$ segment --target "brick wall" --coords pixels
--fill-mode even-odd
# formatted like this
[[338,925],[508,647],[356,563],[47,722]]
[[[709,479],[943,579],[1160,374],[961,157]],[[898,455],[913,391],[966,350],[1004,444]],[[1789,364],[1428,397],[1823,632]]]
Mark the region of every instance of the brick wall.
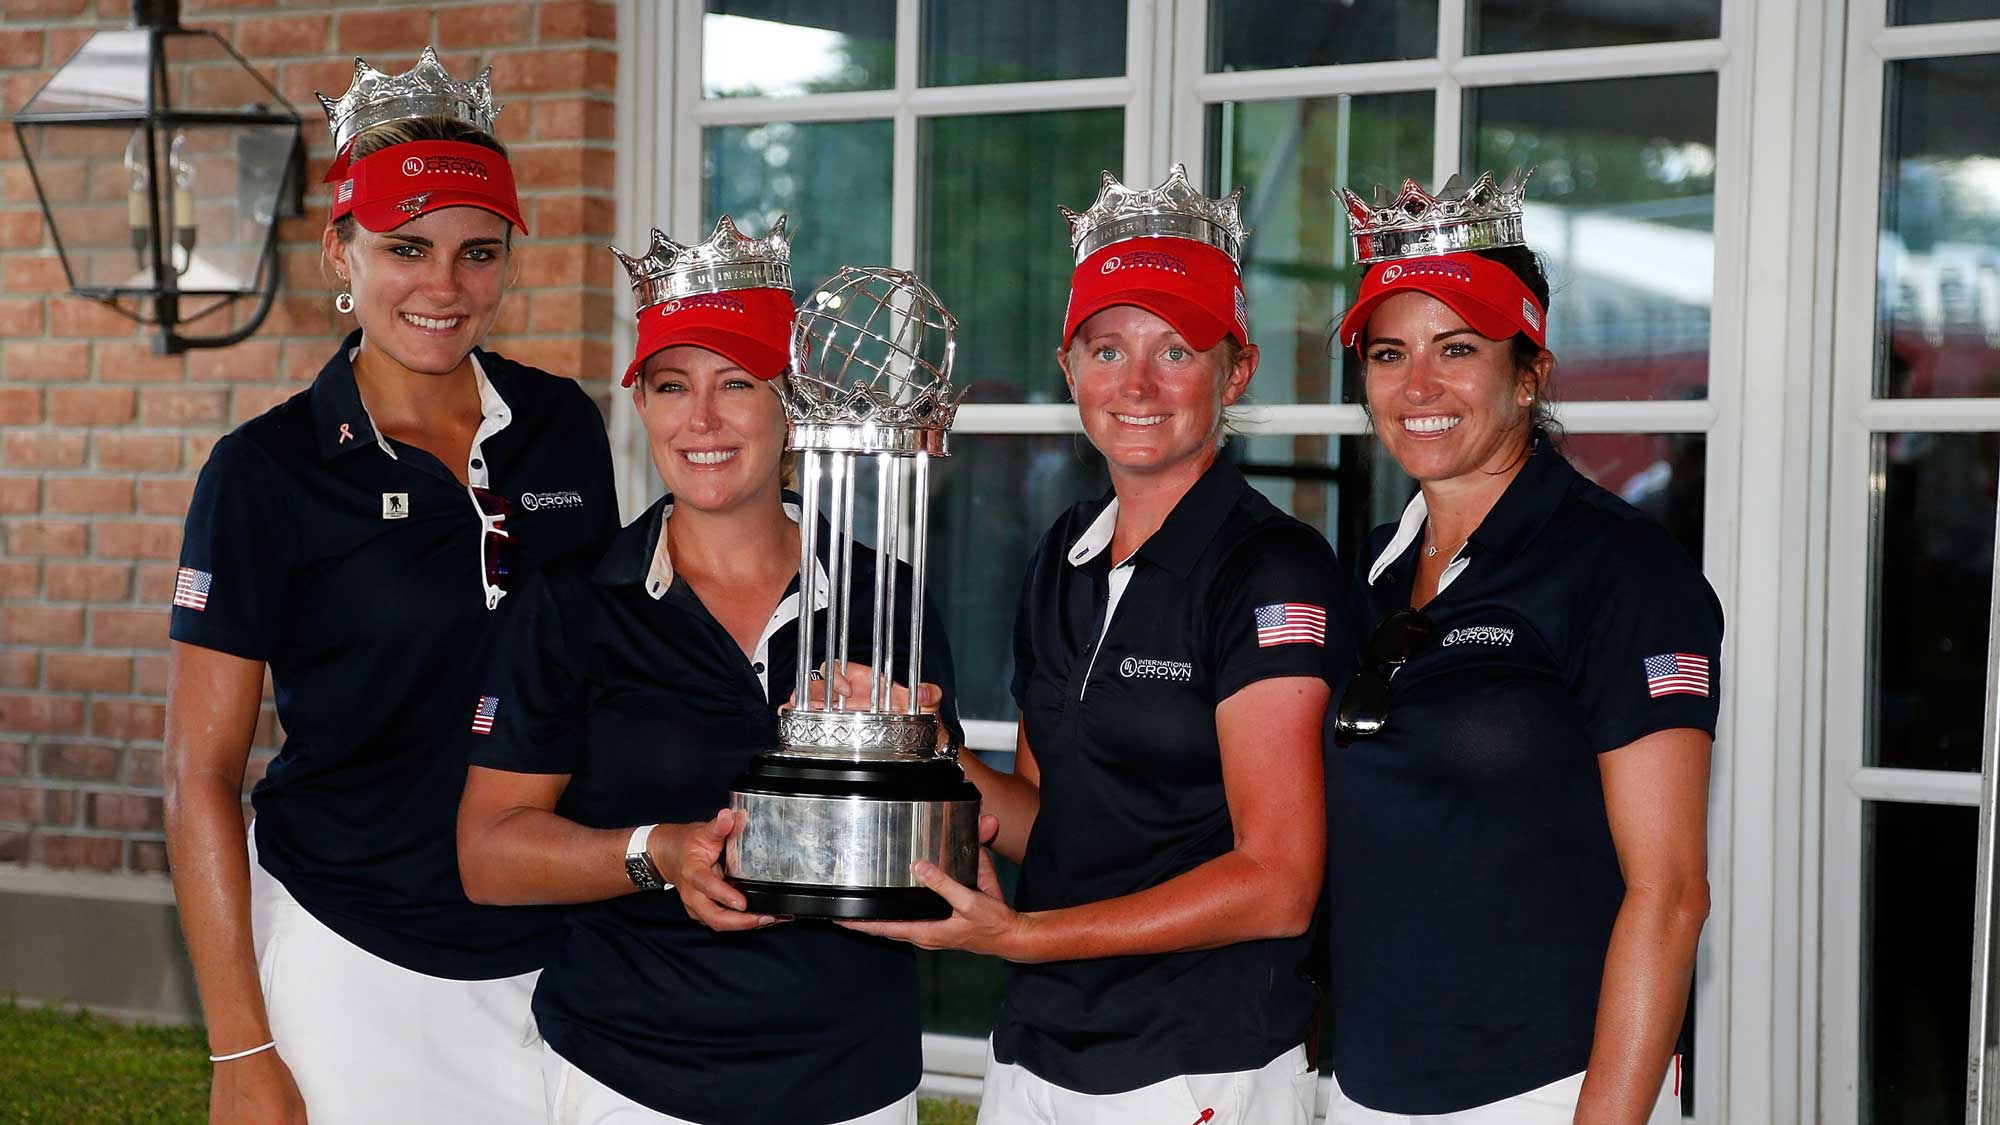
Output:
[[[283,286],[271,315],[254,338],[230,348],[156,357],[148,334],[100,306],[70,296],[11,128],[0,129],[0,863],[154,873],[165,868],[160,791],[168,615],[184,513],[195,477],[217,436],[304,388],[352,321],[336,317],[318,259],[327,199],[318,182],[332,154],[313,91],[344,91],[357,53],[388,70],[405,69],[425,42],[435,43],[455,76],[494,64],[500,135],[511,149],[531,236],[519,249],[519,280],[504,305],[488,345],[515,358],[582,379],[602,401],[609,382],[614,262],[600,247],[614,235],[615,9],[608,1],[570,0],[420,4],[356,0],[183,0],[183,23],[219,31],[302,115],[311,156],[306,218],[284,224]],[[130,0],[6,0],[0,19],[0,107],[16,111],[95,28],[126,24]],[[250,770],[253,782],[277,744],[275,726],[267,704]]]

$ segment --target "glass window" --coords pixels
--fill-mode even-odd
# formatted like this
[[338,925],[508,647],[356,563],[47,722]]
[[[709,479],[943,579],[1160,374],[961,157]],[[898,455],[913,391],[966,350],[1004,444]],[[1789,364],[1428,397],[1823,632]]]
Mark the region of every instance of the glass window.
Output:
[[885,264],[890,260],[892,123],[882,120],[820,123],[778,123],[710,128],[703,133],[703,230],[695,237],[705,237],[721,214],[731,214],[751,236],[762,236],[780,213],[788,213],[794,238],[792,263],[795,289],[799,296],[846,264]]
[[[1244,222],[1252,231],[1245,247],[1244,282],[1252,334],[1261,351],[1259,369],[1251,384],[1249,404],[1334,402],[1329,339],[1331,324],[1352,299],[1357,278],[1350,266],[1350,240],[1334,188],[1357,185],[1366,194],[1375,182],[1397,185],[1407,175],[1426,177],[1433,160],[1433,93],[1412,93],[1218,104],[1208,109],[1209,191],[1245,189]],[[1342,400],[1359,401],[1357,384]]]
[[1995,89],[2000,87],[2000,54],[1894,63],[1887,69],[1881,231],[1877,272],[1877,393],[1886,397],[1985,397],[2000,395],[2000,120],[1990,109]]
[[1706,435],[1701,433],[1645,434],[1567,434],[1560,444],[1565,455],[1580,472],[1666,527],[1698,565],[1702,559],[1706,473]]
[[1123,111],[1116,108],[1057,112],[927,119],[921,128],[918,239],[919,271],[959,321],[956,380],[972,403],[1061,402],[1067,397],[1055,359],[1073,262],[1067,227],[1057,205],[1086,208],[1097,194],[1101,170],[1121,171],[1123,164]]
[[1552,392],[1559,401],[1688,399],[1706,397],[1710,315],[1713,293],[1716,89],[1714,73],[1479,89],[1467,93],[1465,168],[1506,174],[1511,168],[1534,166],[1525,219],[1528,242],[1541,256],[1554,292],[1549,320],[1549,346],[1559,359]]
[[706,0],[701,30],[703,97],[790,96],[846,91],[888,89],[894,84],[895,0],[852,0],[838,5],[809,0]]
[[1997,470],[2000,466],[2000,433],[1896,433],[1876,435],[1872,567],[1869,734],[1865,764],[1886,767],[1978,771],[1981,767]]
[[1666,3],[1606,3],[1602,0],[1471,0],[1467,7],[1467,50],[1472,53],[1501,53],[1715,38],[1720,35],[1721,0],[1676,0]]
[[1435,57],[1438,38],[1438,0],[1210,0],[1207,68],[1210,72],[1314,66]]
[[1118,76],[1125,72],[1127,15],[1124,0],[1018,0],[970,4],[924,0],[921,23],[921,85],[940,86]]
[[2000,18],[2000,4],[1992,0],[1889,0],[1889,24],[1900,25],[1964,21]]
[[1864,809],[1862,849],[1864,877],[1862,919],[1860,1120],[1882,1123],[1958,1121],[1964,1117],[1965,1055],[1968,1033],[1978,809],[1970,807],[1871,802]]

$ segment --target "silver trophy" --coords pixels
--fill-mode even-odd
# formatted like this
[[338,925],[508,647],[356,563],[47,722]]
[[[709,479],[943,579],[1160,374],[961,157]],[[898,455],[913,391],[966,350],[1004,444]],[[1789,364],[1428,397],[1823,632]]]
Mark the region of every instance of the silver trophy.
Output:
[[[845,267],[817,288],[796,319],[791,339],[792,371],[780,390],[791,426],[788,447],[798,454],[802,501],[799,640],[794,706],[779,718],[780,747],[760,755],[734,786],[731,804],[748,818],[727,846],[726,873],[756,911],[800,916],[917,919],[949,916],[949,906],[910,875],[911,863],[926,859],[969,886],[977,874],[979,795],[957,764],[955,746],[941,745],[939,717],[918,711],[914,687],[921,679],[930,459],[947,455],[947,435],[958,405],[950,382],[956,322],[916,276],[894,269]],[[850,662],[857,512],[871,487],[877,564],[866,574],[873,687],[865,699],[814,699],[808,692],[822,666],[845,671]],[[823,635],[816,635],[812,606],[827,605]],[[896,582],[899,556],[910,562],[907,589]],[[913,688],[902,706],[894,706],[892,683]],[[820,544],[820,514],[825,513],[832,542]]]

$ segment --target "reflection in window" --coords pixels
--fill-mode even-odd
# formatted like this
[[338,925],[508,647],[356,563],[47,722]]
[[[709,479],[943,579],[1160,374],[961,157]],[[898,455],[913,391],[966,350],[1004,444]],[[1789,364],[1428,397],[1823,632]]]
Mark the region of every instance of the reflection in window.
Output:
[[958,320],[957,379],[972,403],[1061,402],[1066,396],[1055,359],[1074,261],[1067,227],[1057,206],[1085,209],[1098,193],[1100,171],[1123,169],[1123,112],[1115,108],[1058,112],[928,119],[921,124],[918,270]]
[[1978,809],[1871,801],[1864,806],[1863,839],[1860,1119],[1865,1122],[1904,1123],[1957,1121],[1963,1118],[1966,1046],[1968,1041]]
[[1660,434],[1606,434],[1569,434],[1560,441],[1562,452],[1581,473],[1642,511],[1668,529],[1698,566],[1702,558],[1704,503],[1706,476],[1706,435],[1698,433]]
[[1252,337],[1263,353],[1247,404],[1332,402],[1329,338],[1331,323],[1352,299],[1357,274],[1350,267],[1350,242],[1340,206],[1330,188],[1341,185],[1397,184],[1406,176],[1426,177],[1433,158],[1433,93],[1414,93],[1221,104],[1210,107],[1207,134],[1211,192],[1244,188],[1244,223],[1252,232],[1244,251],[1244,280]]
[[1548,345],[1559,361],[1551,393],[1559,400],[1684,400],[1706,395],[1710,314],[1713,293],[1716,75],[1702,74],[1480,89],[1467,94],[1466,168],[1497,170],[1534,166],[1525,220],[1528,243],[1540,254],[1553,288]]
[[788,96],[890,88],[894,83],[895,0],[852,0],[838,5],[812,0],[706,0],[701,28],[703,96],[709,98],[744,96]]
[[1467,8],[1467,51],[1474,53],[1497,53],[1576,48],[1714,38],[1720,35],[1721,0],[1654,0],[1648,3],[1606,3],[1601,0],[1471,0]]
[[2000,5],[1993,0],[1889,0],[1889,25],[1901,25],[1995,19],[2000,17]]
[[711,128],[703,132],[703,230],[693,237],[705,237],[721,214],[731,214],[748,235],[762,236],[780,213],[788,213],[794,234],[792,263],[795,292],[801,296],[844,264],[886,264],[890,258],[892,125],[888,120],[822,123],[785,123]]
[[1073,0],[1009,0],[1005,2],[965,3],[961,0],[925,0],[921,20],[920,84],[930,86],[1033,81],[1118,76],[1125,72],[1127,10],[1123,0],[1078,3]]
[[1877,435],[1871,580],[1870,697],[1865,764],[1886,767],[1978,771],[1981,765],[1997,471],[2000,466],[2000,433],[1896,433]]
[[1877,393],[1890,397],[1987,397],[2000,395],[2000,120],[1989,110],[1995,88],[2000,86],[2000,54],[1892,63],[1887,75],[1881,232],[1878,250]]
[[1438,38],[1438,0],[1209,0],[1208,68],[1210,72],[1298,67],[1435,57]]

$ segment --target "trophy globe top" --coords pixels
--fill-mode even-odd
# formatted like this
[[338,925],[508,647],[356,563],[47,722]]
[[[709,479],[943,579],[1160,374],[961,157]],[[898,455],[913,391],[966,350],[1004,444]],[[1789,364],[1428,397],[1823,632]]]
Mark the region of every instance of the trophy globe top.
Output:
[[846,266],[811,291],[794,321],[791,340],[792,373],[781,392],[792,427],[791,449],[868,453],[946,453],[944,440],[962,396],[951,384],[957,323],[933,291],[912,273],[888,268]]

